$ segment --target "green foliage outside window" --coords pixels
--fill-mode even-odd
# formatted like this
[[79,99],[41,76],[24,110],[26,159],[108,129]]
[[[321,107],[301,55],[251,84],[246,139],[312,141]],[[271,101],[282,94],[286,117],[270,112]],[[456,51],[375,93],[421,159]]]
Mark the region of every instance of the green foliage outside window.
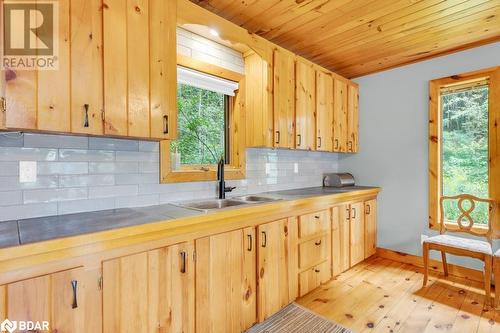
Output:
[[171,152],[177,148],[181,156],[181,164],[195,165],[204,164],[216,164],[225,151],[225,95],[218,93],[183,84],[178,84],[177,93],[178,115],[178,138],[171,143]]
[[[470,194],[487,199],[489,193],[488,186],[488,87],[477,87],[465,91],[443,94],[441,98],[442,112],[442,189],[444,195]],[[471,215],[477,223],[488,223],[488,204],[479,204]],[[461,215],[457,207],[457,202],[449,201],[445,203],[445,219],[455,221]]]

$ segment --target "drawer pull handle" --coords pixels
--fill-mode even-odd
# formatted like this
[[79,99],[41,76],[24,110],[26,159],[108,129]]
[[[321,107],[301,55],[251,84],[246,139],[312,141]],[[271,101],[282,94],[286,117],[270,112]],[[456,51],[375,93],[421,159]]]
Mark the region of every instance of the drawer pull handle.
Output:
[[316,242],[315,243],[316,247],[317,246],[321,245],[322,241],[320,240]]
[[318,269],[313,270],[317,273],[320,273],[320,270]]
[[247,235],[248,241],[248,246],[247,250],[250,252],[252,251],[252,235],[248,234],[250,235]]
[[78,307],[77,300],[77,282],[76,280],[72,280],[71,282],[73,295],[72,309],[76,309]]
[[262,245],[261,245],[264,249],[267,245],[267,235],[265,231],[263,231],[262,234],[263,239],[262,240]]
[[187,252],[183,251],[180,253],[181,257],[181,261],[182,261],[180,272],[184,274],[185,272],[186,274],[186,253]]
[[314,216],[315,219],[320,219],[320,216]]

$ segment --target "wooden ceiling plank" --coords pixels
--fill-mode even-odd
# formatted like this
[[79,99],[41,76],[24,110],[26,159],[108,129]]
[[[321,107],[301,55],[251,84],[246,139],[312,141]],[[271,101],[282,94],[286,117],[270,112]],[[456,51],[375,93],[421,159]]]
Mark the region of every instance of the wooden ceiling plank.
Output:
[[[383,57],[337,69],[337,72],[348,77],[358,76],[365,72],[373,71],[374,68],[383,68],[410,61],[416,58],[426,56],[426,57],[443,52],[448,49],[458,48],[462,45],[467,45],[477,39],[491,38],[500,37],[500,21],[497,17],[490,22],[481,26],[476,25],[472,26],[466,26],[461,29],[445,33],[438,34],[432,38],[402,49],[398,52],[394,52]],[[455,34],[461,34],[462,38],[457,39]]]
[[[333,36],[341,34],[354,28],[362,24],[366,24],[386,15],[397,12],[409,7],[413,2],[406,0],[394,0],[380,1],[376,1],[376,6],[368,6],[343,15],[337,19],[325,24],[318,28],[313,28],[314,32],[312,34],[309,25],[305,25],[300,32],[298,30],[294,32],[297,37],[301,36],[302,38],[296,38],[282,41],[283,45],[293,48],[296,52],[300,52],[306,48],[306,49],[312,45],[322,45],[324,41]],[[423,2],[423,0],[418,0],[415,3]]]
[[479,23],[476,20],[485,18],[482,16],[497,15],[499,6],[495,5],[488,1],[487,3],[460,11],[434,21],[412,27],[403,31],[399,31],[395,34],[387,35],[380,39],[367,43],[344,49],[341,47],[335,49],[335,56],[324,56],[318,57],[310,56],[310,58],[319,63],[328,62],[335,62],[337,68],[342,68],[345,63],[352,63],[356,61],[361,61],[366,57],[370,57],[374,58],[382,54],[392,53],[396,49],[413,42],[416,40],[424,40],[429,33],[435,33],[435,31],[443,31],[443,29],[451,29],[454,27],[459,27],[466,22],[471,22],[473,25]]

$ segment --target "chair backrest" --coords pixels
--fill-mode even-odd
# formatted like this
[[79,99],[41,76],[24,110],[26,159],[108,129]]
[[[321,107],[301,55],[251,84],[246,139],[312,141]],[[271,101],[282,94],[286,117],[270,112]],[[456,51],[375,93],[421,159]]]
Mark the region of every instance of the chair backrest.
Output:
[[[461,194],[454,196],[442,196],[440,199],[440,232],[442,235],[445,231],[458,232],[462,232],[472,234],[472,235],[486,237],[491,244],[493,231],[492,224],[492,218],[497,206],[496,202],[494,200],[481,198],[468,194]],[[471,215],[474,211],[476,209],[477,203],[486,203],[488,206],[488,215],[487,228],[484,228],[484,232],[477,232],[478,228],[473,229],[475,222]],[[460,214],[455,222],[456,222],[456,226],[445,223],[444,201],[449,200],[453,201],[457,200],[457,207]],[[464,207],[464,203],[468,203],[468,207]]]

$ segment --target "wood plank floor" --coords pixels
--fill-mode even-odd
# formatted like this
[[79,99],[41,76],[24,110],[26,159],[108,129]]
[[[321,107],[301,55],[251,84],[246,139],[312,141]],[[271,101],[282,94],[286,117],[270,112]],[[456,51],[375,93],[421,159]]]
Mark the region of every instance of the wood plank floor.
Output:
[[459,333],[480,332],[500,332],[500,311],[484,305],[484,292],[480,283],[460,278],[431,275],[428,286],[422,289],[422,269],[410,265],[376,257],[369,259],[337,277],[323,286],[298,300],[298,303],[322,315],[359,333],[364,332],[410,333],[447,332]]

